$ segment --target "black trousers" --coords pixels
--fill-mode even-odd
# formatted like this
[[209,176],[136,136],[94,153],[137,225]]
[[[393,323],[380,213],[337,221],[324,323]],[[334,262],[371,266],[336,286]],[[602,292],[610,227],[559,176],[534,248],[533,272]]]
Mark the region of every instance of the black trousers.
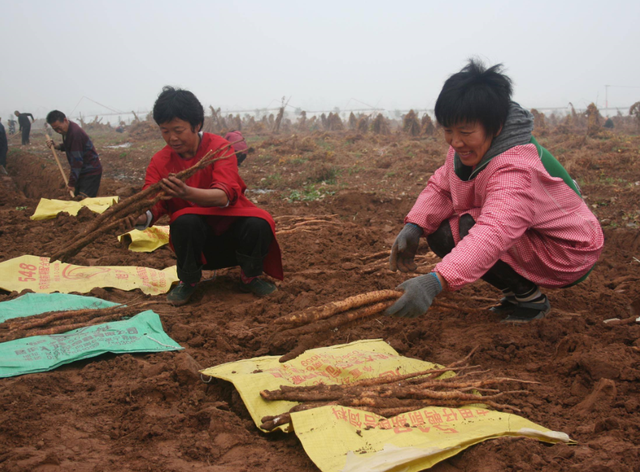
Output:
[[88,197],[96,197],[98,193],[101,181],[102,173],[98,174],[99,175],[80,176],[75,186],[74,193],[76,196],[82,193]]
[[247,155],[246,153],[237,153],[236,155],[238,168],[239,167],[240,167],[243,161],[246,159]]
[[[519,274],[510,266],[502,260],[498,260],[481,278],[491,285],[503,291],[510,290],[516,294],[520,294],[527,293],[537,287],[536,284],[530,281]],[[433,252],[437,255],[442,258],[452,250],[455,245],[451,227],[448,221],[445,221],[435,232],[427,236],[427,241]],[[460,239],[464,238],[476,222],[470,214],[465,214],[460,217],[459,224]]]
[[1,165],[6,168],[6,161],[8,149],[0,149],[0,165]]
[[30,127],[30,123],[29,126],[23,126],[22,129],[22,145],[24,145],[29,144],[29,140],[31,125]]
[[[230,267],[240,266],[245,276],[252,277],[261,275],[263,270],[263,262],[268,253],[273,236],[269,223],[261,218],[251,217],[236,217],[228,230],[219,235],[214,235],[212,229],[207,222],[207,216],[188,214],[178,217],[170,226],[171,238],[177,258],[177,276],[183,283],[195,283],[200,280],[202,269],[212,270]],[[202,265],[201,254],[205,256],[207,263]]]

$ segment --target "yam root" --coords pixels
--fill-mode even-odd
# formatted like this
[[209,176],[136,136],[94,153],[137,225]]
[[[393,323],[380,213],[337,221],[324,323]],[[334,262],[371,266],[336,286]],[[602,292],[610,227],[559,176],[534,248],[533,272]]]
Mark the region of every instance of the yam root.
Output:
[[48,335],[61,333],[75,329],[134,316],[140,312],[145,307],[160,303],[157,301],[146,301],[125,305],[119,305],[107,308],[49,312],[24,318],[16,318],[8,320],[0,324],[2,331],[0,335],[0,342],[10,341],[15,339],[40,335]]
[[[456,408],[474,404],[482,404],[498,410],[520,412],[517,408],[513,406],[494,401],[507,394],[526,393],[522,390],[503,392],[483,397],[456,391],[444,392],[432,392],[440,394],[433,397],[425,396],[421,398],[382,397],[373,392],[354,393],[349,386],[330,386],[334,387],[342,387],[342,390],[333,388],[330,393],[321,388],[327,386],[320,386],[319,392],[308,391],[303,394],[294,395],[290,393],[284,398],[266,398],[271,400],[304,401],[282,414],[274,416],[267,416],[263,418],[261,427],[266,430],[272,430],[291,421],[291,413],[327,405],[339,405],[356,408],[374,413],[383,417],[389,417],[432,406]],[[266,396],[261,391],[262,398]]]
[[88,320],[92,318],[118,313],[120,313],[124,316],[128,314],[132,315],[140,312],[142,308],[163,302],[153,301],[145,301],[143,302],[138,302],[113,306],[105,308],[61,311],[48,312],[26,318],[13,318],[5,321],[3,324],[7,325],[9,329],[17,329],[26,330],[43,327],[48,325],[54,323],[69,319],[78,320]]
[[107,322],[119,320],[130,315],[126,313],[118,313],[94,318],[88,322],[84,321],[79,323],[64,324],[37,330],[26,330],[20,329],[12,331],[0,340],[0,342],[10,341],[16,339],[37,336],[58,334]]
[[[371,412],[382,417],[390,417],[431,406],[456,408],[474,404],[483,405],[500,411],[519,412],[517,407],[500,402],[503,397],[528,392],[524,390],[508,390],[499,388],[509,383],[530,384],[539,382],[506,377],[478,377],[490,371],[466,365],[479,348],[475,347],[462,359],[447,366],[399,375],[390,375],[362,380],[346,384],[321,384],[305,386],[292,386],[282,385],[278,390],[264,390],[259,393],[265,401],[299,402],[287,412],[275,416],[263,418],[261,427],[268,431],[291,421],[291,413],[327,405],[340,405]],[[442,378],[442,374],[453,371],[462,372],[458,376]],[[480,392],[486,393],[483,397]]]
[[328,332],[323,335],[314,334],[312,335],[303,336],[298,342],[296,347],[291,351],[278,359],[281,364],[297,357],[307,350],[316,346],[330,335]]
[[[338,327],[354,324],[360,320],[381,314],[399,298],[403,295],[403,291],[393,290],[380,290],[361,294],[338,301],[332,302],[322,306],[307,308],[301,312],[275,319],[276,324],[293,326],[285,326],[273,336],[272,343],[274,347],[279,348],[289,342],[292,338],[296,338],[314,333],[328,332]],[[307,337],[305,343],[300,342],[294,350],[280,358],[280,363],[293,359],[301,354],[308,348],[313,347],[313,343],[309,343]],[[484,310],[464,308],[436,300],[431,305],[435,308],[473,312],[480,312]]]
[[[301,312],[279,318],[274,321],[277,324],[288,324],[301,325],[310,323],[329,318],[339,313],[345,312],[349,310],[385,300],[397,300],[404,292],[396,290],[380,290],[357,295],[339,301],[331,302],[323,306],[307,308]],[[432,307],[435,307],[468,312],[484,311],[475,309],[465,308],[437,300],[433,300]]]
[[[161,191],[161,184],[158,182],[122,201],[117,204],[112,206],[93,220],[86,228],[85,233],[91,233],[100,227],[106,220],[120,217],[128,213],[128,209],[135,203],[143,200],[147,200],[153,195]],[[191,175],[205,166],[210,157],[214,154],[214,151],[208,151],[196,165],[175,175],[182,180],[188,178],[187,174],[191,169],[195,169]],[[220,152],[229,148],[229,145],[220,150]]]
[[329,330],[343,325],[347,323],[381,313],[394,303],[394,301],[388,301],[379,303],[353,311],[339,314],[328,319],[322,319],[318,322],[300,326],[286,331],[287,335],[296,336]]
[[[153,206],[165,196],[160,183],[157,183],[111,207],[92,221],[87,227],[82,237],[53,254],[50,259],[51,263],[57,260],[64,262],[102,235],[122,227],[124,219],[129,216],[137,216]],[[238,152],[234,152],[220,157],[221,152],[227,151],[235,143],[231,143],[216,150],[211,150],[195,165],[178,173],[174,176],[185,181],[199,171],[219,160],[227,159]]]
[[280,318],[275,320],[275,324],[304,324],[328,318],[338,313],[369,304],[391,299],[395,300],[401,296],[403,293],[395,290],[381,290],[357,295],[340,301],[332,302],[323,306],[310,308],[298,313]]
[[[123,223],[121,220],[116,220],[81,237],[70,244],[57,253],[51,256],[50,261],[52,262],[58,260],[63,262],[77,254],[85,247],[97,239],[102,235],[121,228]],[[161,198],[161,196],[156,196],[153,200],[138,202],[130,207],[130,214],[134,214],[141,213],[156,204]]]

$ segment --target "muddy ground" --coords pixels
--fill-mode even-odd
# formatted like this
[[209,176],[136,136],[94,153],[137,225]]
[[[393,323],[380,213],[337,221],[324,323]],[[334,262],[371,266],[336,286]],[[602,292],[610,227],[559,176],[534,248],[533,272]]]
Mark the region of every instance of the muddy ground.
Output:
[[[277,293],[262,300],[238,292],[239,272],[235,268],[200,286],[189,305],[160,314],[166,332],[187,349],[178,353],[104,356],[43,373],[0,380],[0,469],[8,471],[277,471],[288,472],[317,470],[293,434],[264,434],[255,427],[235,390],[225,382],[202,383],[196,369],[266,354],[282,354],[270,347],[271,321],[284,314],[371,290],[392,288],[408,277],[371,264],[366,256],[389,250],[406,214],[433,171],[443,162],[446,146],[441,137],[380,136],[350,132],[315,133],[305,135],[247,136],[255,150],[240,169],[252,200],[275,216],[331,216],[341,224],[281,235],[285,274]],[[525,417],[548,428],[568,433],[578,444],[552,446],[525,439],[496,439],[476,446],[434,467],[433,471],[640,471],[640,325],[605,326],[603,319],[640,317],[640,137],[603,132],[598,138],[561,134],[540,138],[580,183],[587,202],[603,224],[607,242],[601,260],[587,281],[569,289],[547,291],[553,307],[547,318],[522,326],[503,325],[492,312],[466,313],[463,308],[490,307],[500,294],[482,281],[447,296],[461,311],[432,311],[418,320],[380,318],[335,333],[319,344],[323,346],[370,338],[383,338],[403,355],[444,364],[463,358],[473,347],[480,346],[472,361],[496,375],[540,381],[525,396],[512,399]],[[33,134],[31,147],[20,147],[17,135],[11,136],[7,176],[0,183],[0,261],[27,254],[44,256],[76,235],[91,215],[35,222],[29,219],[41,197],[65,198],[56,164],[43,145],[42,135]],[[100,194],[127,196],[140,188],[148,158],[163,145],[158,136],[131,136],[103,130],[92,135],[106,169]],[[112,238],[103,238],[69,261],[85,265],[141,265],[161,269],[176,263],[167,246],[151,254],[130,253]],[[96,288],[91,295],[118,302],[141,298],[142,293]],[[1,292],[0,301],[11,300],[20,294]],[[130,148],[106,148],[131,141]]]

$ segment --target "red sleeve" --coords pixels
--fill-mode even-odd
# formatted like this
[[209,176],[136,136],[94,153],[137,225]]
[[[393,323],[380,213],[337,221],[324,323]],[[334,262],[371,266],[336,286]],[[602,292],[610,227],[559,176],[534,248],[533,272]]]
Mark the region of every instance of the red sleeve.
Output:
[[[161,175],[157,167],[157,161],[153,157],[146,171],[145,182],[143,188],[143,190],[158,182],[162,179]],[[167,202],[164,200],[159,200],[150,210],[153,216],[151,223],[152,226],[159,218],[168,213]]]
[[243,192],[240,184],[236,157],[233,154],[233,150],[229,148],[220,155],[231,157],[215,162],[212,167],[212,182],[209,188],[223,190],[227,196],[230,206],[234,205],[237,201],[239,195]]

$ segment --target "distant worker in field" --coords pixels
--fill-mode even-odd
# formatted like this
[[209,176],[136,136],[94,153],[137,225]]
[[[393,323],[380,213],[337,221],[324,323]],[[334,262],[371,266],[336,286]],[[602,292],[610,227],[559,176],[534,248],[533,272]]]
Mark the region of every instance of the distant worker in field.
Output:
[[408,272],[416,269],[414,258],[421,237],[425,237],[432,251],[442,259],[431,273],[407,280],[398,287],[404,294],[386,313],[394,316],[415,317],[426,313],[434,298],[444,290],[456,290],[481,278],[504,293],[504,298],[491,311],[506,315],[505,322],[526,322],[544,317],[550,311],[550,303],[539,287],[560,288],[572,286],[584,280],[593,268],[603,248],[604,236],[598,221],[583,200],[576,186],[560,163],[532,137],[533,116],[511,100],[511,80],[501,72],[501,64],[487,69],[480,63],[472,61],[446,81],[435,105],[435,114],[449,148],[444,165],[435,171],[405,219],[405,225],[392,246],[390,268]]
[[7,175],[6,166],[6,160],[8,149],[8,142],[6,133],[0,117],[0,174]]
[[[263,272],[277,279],[283,280],[283,273],[280,249],[275,236],[275,223],[269,213],[255,206],[245,195],[246,186],[239,175],[236,159],[228,141],[217,135],[201,132],[204,122],[204,108],[192,92],[165,86],[154,105],[153,116],[167,145],[153,156],[147,169],[144,189],[160,181],[166,197],[135,221],[136,229],[144,229],[166,214],[170,216],[170,240],[177,257],[177,273],[180,281],[167,296],[169,302],[177,306],[186,304],[195,292],[203,271],[240,266],[240,290],[259,296],[265,296],[275,291],[277,287],[271,282],[260,278]],[[174,175],[197,164],[209,151],[219,151],[221,156],[229,156],[202,169],[184,182]]]
[[[18,118],[19,127],[22,134],[22,145],[27,145],[31,143],[29,139],[31,127],[31,123],[35,121],[33,115],[30,113],[20,113],[17,109],[14,113]],[[28,117],[31,117],[31,122],[30,122]]]
[[247,155],[248,146],[241,132],[233,130],[234,131],[227,132],[224,138],[231,143],[233,148],[236,153],[237,163],[238,167],[240,167],[243,161],[246,159]]
[[9,134],[11,135],[15,134],[16,130],[15,129],[16,121],[10,118],[8,121],[9,129]]
[[71,169],[67,187],[77,196],[96,197],[99,190],[102,174],[102,165],[98,154],[91,140],[82,128],[74,122],[69,121],[61,111],[53,110],[47,115],[46,120],[53,130],[64,137],[62,143],[56,145],[51,138],[48,142],[49,146],[53,146],[57,149],[65,152]]

